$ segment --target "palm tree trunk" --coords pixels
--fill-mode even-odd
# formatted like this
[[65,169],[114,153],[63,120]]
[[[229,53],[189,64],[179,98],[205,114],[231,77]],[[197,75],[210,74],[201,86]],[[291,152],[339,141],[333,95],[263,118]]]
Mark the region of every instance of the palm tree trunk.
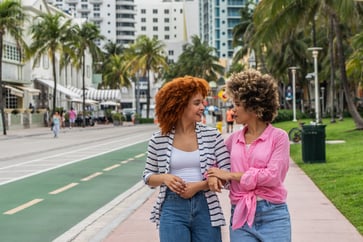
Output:
[[52,51],[52,65],[53,71],[52,69],[53,75],[54,84],[53,93],[53,105],[52,116],[55,112],[56,108],[56,97],[57,87],[56,70],[56,66],[55,51]]
[[335,89],[334,84],[335,86],[334,82],[335,74],[334,76],[335,71],[334,58],[334,53],[333,49],[334,49],[333,41],[334,35],[333,37],[334,29],[334,23],[332,18],[330,18],[330,24],[329,37],[328,35],[329,40],[329,44],[330,64],[330,105],[331,109],[330,114],[331,114],[331,118],[330,122],[333,123],[335,123],[334,112],[334,89]]
[[85,53],[83,53],[82,58],[82,91],[83,91],[82,95],[83,93],[82,97],[83,95],[82,102],[82,108],[83,112],[82,113],[83,122],[82,124],[84,128],[86,126],[85,115],[86,108],[85,107]]
[[345,64],[345,59],[343,46],[342,35],[339,22],[336,15],[331,13],[330,15],[333,20],[337,41],[337,47],[338,61],[341,77],[343,87],[346,99],[348,110],[352,117],[356,125],[357,130],[358,129],[363,129],[363,120],[359,113],[358,112],[355,105],[354,106],[354,101],[351,97],[349,89],[349,84],[347,78]]
[[150,69],[148,65],[147,70],[147,81],[148,79],[147,86],[147,108],[146,117],[149,118],[150,108],[150,85],[151,87],[150,82]]
[[3,135],[7,135],[6,129],[5,116],[4,107],[5,109],[5,99],[3,96],[3,89],[2,72],[3,48],[3,35],[4,34],[0,33],[0,106],[2,121],[3,131]]

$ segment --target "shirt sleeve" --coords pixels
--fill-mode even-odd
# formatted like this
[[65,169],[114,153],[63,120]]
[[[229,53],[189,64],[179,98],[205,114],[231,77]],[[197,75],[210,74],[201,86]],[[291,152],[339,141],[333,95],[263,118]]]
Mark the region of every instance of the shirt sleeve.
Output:
[[[265,147],[265,151],[268,155],[268,159],[266,162],[266,167],[261,168],[257,168],[253,166],[250,167],[241,178],[240,183],[248,190],[253,190],[259,187],[276,187],[280,185],[284,180],[286,176],[289,167],[290,147],[289,141],[286,132],[273,132],[268,138],[273,140],[271,140],[271,144],[269,148]],[[270,144],[270,142],[267,143]]]

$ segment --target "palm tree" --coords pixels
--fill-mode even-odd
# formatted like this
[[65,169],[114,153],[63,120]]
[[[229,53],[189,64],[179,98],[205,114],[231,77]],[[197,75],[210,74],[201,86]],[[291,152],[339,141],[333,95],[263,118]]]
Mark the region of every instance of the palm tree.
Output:
[[192,43],[189,43],[184,46],[184,51],[179,57],[179,59],[176,65],[177,73],[178,76],[190,75],[206,79],[208,82],[217,80],[219,76],[224,76],[224,68],[219,62],[219,58],[215,55],[216,49],[210,46],[206,43],[202,43],[200,38],[197,36],[192,36]]
[[52,71],[54,84],[53,93],[53,98],[52,113],[54,113],[56,106],[57,81],[57,77],[56,64],[57,54],[62,54],[65,45],[68,38],[69,30],[71,26],[71,20],[65,20],[61,14],[42,13],[36,18],[40,20],[35,22],[35,24],[30,27],[32,38],[32,42],[27,53],[27,59],[34,57],[34,62],[33,67],[38,63],[43,55],[47,55],[50,59],[52,64]]
[[74,26],[74,32],[72,36],[73,40],[72,43],[76,53],[78,53],[78,57],[77,62],[82,69],[82,79],[83,103],[82,101],[83,111],[82,113],[83,117],[83,127],[85,127],[85,111],[86,113],[85,104],[85,97],[86,99],[85,90],[85,70],[86,68],[85,63],[85,59],[86,51],[89,51],[91,55],[93,60],[97,60],[101,59],[102,55],[100,48],[96,45],[95,41],[104,39],[104,36],[100,35],[100,31],[95,24],[88,22],[84,22],[81,26],[77,25]]
[[342,28],[344,24],[348,24],[354,25],[355,23],[348,20],[357,19],[353,17],[356,13],[356,6],[358,3],[350,0],[330,1],[324,0],[320,1],[310,0],[305,1],[295,0],[282,0],[280,1],[263,1],[259,3],[256,9],[254,17],[254,21],[256,29],[256,33],[253,38],[257,43],[266,42],[272,43],[277,42],[284,38],[297,27],[305,24],[316,16],[326,16],[332,19],[337,49],[337,62],[339,67],[340,77],[346,98],[346,102],[350,113],[355,122],[357,129],[363,129],[363,119],[359,114],[354,104],[354,101],[351,97],[348,80],[347,79],[345,64],[345,56],[344,41],[346,37],[343,35]]
[[136,73],[140,71],[142,77],[147,78],[147,113],[146,111],[147,118],[149,118],[150,106],[150,72],[159,73],[163,69],[167,69],[168,65],[167,64],[166,57],[164,51],[165,46],[162,42],[155,38],[151,39],[144,35],[140,35],[136,40],[132,47],[131,45],[130,51],[134,53],[130,55],[130,68],[132,68],[132,73]]
[[21,45],[25,46],[22,36],[23,29],[22,28],[25,18],[26,17],[21,6],[20,1],[14,0],[5,0],[0,2],[0,109],[2,120],[3,130],[3,134],[6,135],[7,133],[6,131],[5,114],[4,110],[5,106],[5,101],[3,95],[2,69],[3,51],[3,42],[5,34],[8,33],[12,37],[13,37],[20,47]]
[[104,75],[104,85],[110,86],[110,88],[129,87],[131,84],[129,77],[130,77],[128,62],[125,60],[125,56],[121,55],[113,55],[109,57],[109,60],[105,66]]

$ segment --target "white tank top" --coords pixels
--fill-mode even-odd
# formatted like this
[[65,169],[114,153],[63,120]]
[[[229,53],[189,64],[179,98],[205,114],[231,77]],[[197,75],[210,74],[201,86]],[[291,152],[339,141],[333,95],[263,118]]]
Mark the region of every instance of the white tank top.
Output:
[[200,159],[199,150],[197,150],[190,152],[183,151],[174,147],[173,146],[171,154],[170,173],[177,176],[181,177],[185,182],[191,182],[202,181],[203,179],[201,172],[200,163]]

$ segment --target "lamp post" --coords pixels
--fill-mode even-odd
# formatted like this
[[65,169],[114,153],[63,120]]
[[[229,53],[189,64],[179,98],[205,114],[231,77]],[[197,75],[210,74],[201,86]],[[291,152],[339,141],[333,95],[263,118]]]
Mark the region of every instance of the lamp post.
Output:
[[295,84],[296,80],[295,82],[296,76],[296,70],[300,68],[298,67],[292,66],[294,67],[289,67],[289,68],[292,72],[292,81],[293,97],[292,99],[293,103],[293,120],[291,120],[295,122],[297,121],[296,116],[296,89]]
[[312,51],[312,55],[314,59],[314,82],[315,100],[315,116],[316,120],[315,121],[317,125],[320,121],[319,102],[319,92],[318,73],[318,66],[317,62],[318,54],[319,50],[323,50],[322,49],[321,47],[312,47],[307,49],[310,51]]

